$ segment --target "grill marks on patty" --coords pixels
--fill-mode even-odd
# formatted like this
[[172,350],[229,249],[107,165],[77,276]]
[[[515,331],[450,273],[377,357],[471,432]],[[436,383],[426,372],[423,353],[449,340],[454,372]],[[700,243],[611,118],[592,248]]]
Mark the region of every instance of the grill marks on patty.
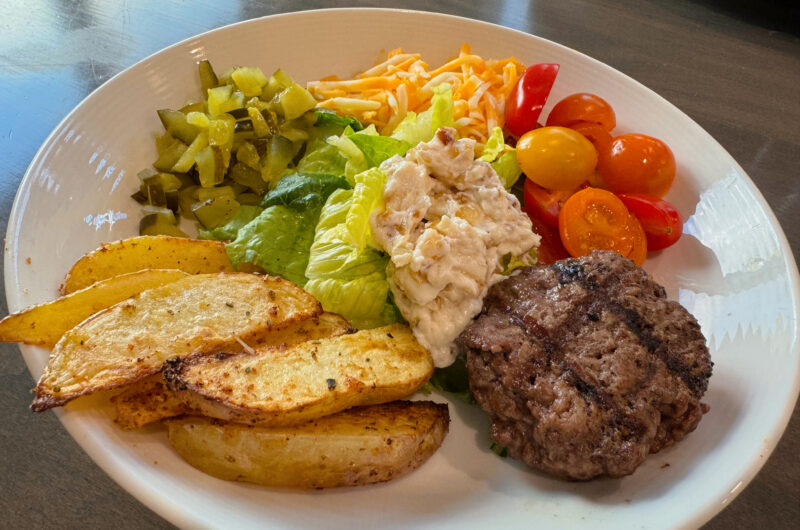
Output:
[[[471,386],[478,402],[493,418],[493,435],[498,443],[509,444],[510,454],[532,466],[566,478],[585,479],[602,474],[621,476],[632,472],[649,452],[655,452],[673,443],[695,428],[704,411],[698,401],[706,391],[712,365],[698,324],[679,304],[666,300],[666,291],[633,263],[613,253],[606,252],[579,259],[565,260],[547,268],[529,269],[493,287],[485,301],[482,314],[462,334],[457,343],[467,352]],[[570,446],[564,449],[550,446],[558,444]]]

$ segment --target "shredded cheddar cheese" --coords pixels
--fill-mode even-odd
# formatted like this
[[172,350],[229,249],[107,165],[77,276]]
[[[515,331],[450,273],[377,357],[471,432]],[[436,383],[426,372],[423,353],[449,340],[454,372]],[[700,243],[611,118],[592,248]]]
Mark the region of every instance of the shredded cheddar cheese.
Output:
[[499,60],[486,60],[472,53],[469,44],[463,44],[457,57],[432,70],[419,54],[403,52],[400,48],[390,51],[386,60],[349,79],[342,79],[332,76],[308,83],[307,88],[318,101],[318,105],[340,113],[354,116],[365,125],[374,124],[382,135],[389,135],[410,111],[419,113],[429,108],[434,88],[448,82],[453,89],[455,127],[461,137],[469,137],[484,143],[493,128],[504,124],[505,106],[508,95],[525,68],[515,57]]

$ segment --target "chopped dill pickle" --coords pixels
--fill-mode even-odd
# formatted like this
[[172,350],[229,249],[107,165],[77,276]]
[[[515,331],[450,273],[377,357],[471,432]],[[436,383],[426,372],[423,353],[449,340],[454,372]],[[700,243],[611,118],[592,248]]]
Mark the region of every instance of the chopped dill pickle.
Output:
[[166,206],[171,211],[176,215],[178,215],[179,207],[179,190],[174,190],[165,192]]
[[219,146],[213,145],[208,145],[197,153],[195,160],[196,161],[200,185],[205,188],[212,187],[222,182],[224,178],[225,169],[224,164],[222,150]]
[[215,117],[232,110],[244,107],[244,96],[241,92],[233,90],[233,86],[229,85],[225,85],[208,90],[208,113],[211,117]]
[[198,191],[202,189],[196,185],[187,187],[180,190],[178,199],[179,205],[178,210],[180,214],[188,219],[195,219],[192,208],[199,200],[199,196]]
[[299,117],[316,106],[316,101],[312,95],[303,87],[294,83],[279,94],[279,107],[283,115],[288,121]]
[[236,85],[246,97],[259,96],[262,92],[262,88],[266,85],[268,81],[266,77],[260,69],[256,67],[240,67],[235,69],[231,76],[232,79]]
[[278,69],[273,74],[268,81],[261,94],[261,100],[270,101],[283,91],[295,83],[292,78],[280,69]]
[[206,96],[208,90],[216,87],[219,85],[219,81],[209,61],[207,60],[203,60],[198,63],[198,71],[202,89],[204,96]]
[[236,192],[231,186],[219,186],[218,187],[208,188],[201,188],[196,191],[196,197],[197,201],[202,202],[212,199],[223,197],[235,198]]
[[233,214],[235,210],[239,207],[239,203],[235,199],[228,197],[218,197],[196,204],[193,208],[193,212],[195,216],[204,228],[208,229],[212,229],[226,222]]
[[175,111],[168,109],[159,109],[157,113],[166,131],[186,144],[190,144],[197,136],[200,131],[199,128],[187,122],[187,115],[179,111]]
[[246,108],[235,108],[237,109],[232,109],[226,112],[229,114],[235,119],[238,120],[249,117],[248,116],[248,112]]
[[166,210],[156,213],[150,213],[146,215],[140,220],[139,227],[139,235],[168,235],[178,237],[188,237],[188,235],[179,229],[175,218],[173,214],[170,210]]
[[187,115],[192,112],[198,112],[205,113],[205,101],[200,101],[202,102],[192,103],[188,104],[183,107],[178,110]]
[[186,115],[187,123],[188,123],[194,126],[203,128],[207,128],[210,122],[208,116],[203,112],[190,112]]
[[256,148],[251,142],[245,142],[240,146],[236,152],[236,157],[238,161],[250,167],[251,169],[260,170],[260,157]]
[[247,111],[251,121],[254,133],[258,137],[267,137],[272,135],[274,131],[270,124],[260,110],[254,107],[249,107]]
[[194,165],[196,155],[208,145],[208,135],[205,131],[201,132],[182,154],[176,163],[172,166],[171,171],[185,173]]
[[170,171],[174,166],[188,150],[188,146],[167,132],[163,135],[156,138],[157,149],[159,156],[157,160],[153,163],[153,167],[158,170],[165,171]]
[[[260,170],[256,170],[242,162],[237,162],[231,166],[229,176],[232,180],[252,190],[254,193],[262,195],[268,190],[268,185],[262,178]],[[239,152],[241,153],[241,148]]]
[[266,153],[262,160],[261,174],[263,180],[273,187],[291,162],[297,151],[293,142],[279,135],[274,135],[268,145]]
[[261,204],[262,197],[254,193],[245,192],[237,195],[236,198],[237,202],[241,205],[250,205],[257,206]]
[[160,172],[146,178],[142,179],[142,185],[156,186],[156,185],[162,188],[164,192],[179,190],[182,187],[183,183],[181,179],[172,173]]

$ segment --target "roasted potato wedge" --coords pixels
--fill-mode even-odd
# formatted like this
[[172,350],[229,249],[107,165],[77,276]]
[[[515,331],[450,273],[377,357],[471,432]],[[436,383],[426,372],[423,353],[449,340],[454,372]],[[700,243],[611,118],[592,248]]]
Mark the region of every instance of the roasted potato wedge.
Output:
[[69,271],[62,286],[62,294],[69,294],[104,279],[144,269],[177,269],[192,274],[227,272],[233,271],[233,267],[228,258],[224,243],[217,241],[208,241],[166,236],[140,236],[105,244],[80,258]]
[[215,477],[270,486],[307,489],[362,485],[387,481],[410,472],[426,461],[441,445],[448,431],[449,417],[447,405],[424,401],[400,401],[352,409],[296,426],[284,427],[251,426],[192,416],[167,421],[170,444],[190,465]]
[[429,353],[415,339],[407,326],[397,324],[332,338],[309,341],[286,348],[261,348],[252,355],[232,354],[170,360],[165,365],[164,376],[169,386],[188,406],[204,415],[235,422],[268,425],[291,425],[332,414],[354,406],[381,403],[408,397],[429,379],[433,371],[433,363]]
[[[167,388],[160,373],[129,385],[125,391],[111,398],[116,410],[115,422],[122,428],[128,430],[138,428],[146,424],[187,413],[192,410]],[[271,332],[264,337],[264,345],[286,346],[310,340],[336,336],[356,332],[345,319],[332,313],[323,313],[317,317],[293,323],[282,329]]]
[[187,273],[177,270],[148,269],[112,277],[48,303],[35,306],[9,316],[0,321],[0,342],[20,342],[52,349],[64,333],[92,315],[145,290],[174,282],[187,276]]
[[165,418],[169,418],[192,412],[191,408],[186,405],[172,392],[168,389],[160,373],[158,373],[129,385],[123,392],[112,397],[111,402],[115,405],[116,412],[115,423],[124,430],[133,430]]
[[157,372],[167,358],[214,353],[226,349],[241,349],[240,341],[250,344],[258,344],[273,330],[321,313],[320,305],[313,297],[292,283],[279,278],[258,276],[244,273],[222,273],[206,275],[192,275],[167,285],[144,291],[91,317],[64,334],[55,346],[35,391],[36,396],[32,405],[35,412],[61,405],[79,396],[99,390],[119,387],[136,381]]

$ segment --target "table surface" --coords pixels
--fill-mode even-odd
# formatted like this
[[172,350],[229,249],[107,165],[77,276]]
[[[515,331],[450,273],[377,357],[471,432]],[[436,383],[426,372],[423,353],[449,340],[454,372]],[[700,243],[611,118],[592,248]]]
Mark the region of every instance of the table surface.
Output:
[[[787,2],[761,1],[757,13],[744,2],[665,0],[536,1],[512,0],[493,2],[446,0],[344,3],[308,1],[133,1],[111,10],[104,0],[5,0],[0,11],[0,190],[0,219],[3,233],[19,182],[39,146],[54,127],[85,96],[116,73],[164,47],[195,34],[240,20],[302,9],[363,5],[438,11],[498,23],[564,44],[610,65],[656,91],[699,123],[734,157],[756,183],[780,221],[797,260],[800,249],[800,51],[798,8]],[[0,356],[0,417],[4,426],[0,435],[1,472],[0,527],[65,527],[167,528],[171,526],[120,488],[99,469],[62,428],[52,413],[33,415],[28,408],[33,381],[15,344],[3,344]],[[800,408],[796,408],[785,434],[760,474],[724,511],[707,524],[706,528],[783,528],[800,526]],[[7,313],[4,291],[0,297],[0,313]]]

